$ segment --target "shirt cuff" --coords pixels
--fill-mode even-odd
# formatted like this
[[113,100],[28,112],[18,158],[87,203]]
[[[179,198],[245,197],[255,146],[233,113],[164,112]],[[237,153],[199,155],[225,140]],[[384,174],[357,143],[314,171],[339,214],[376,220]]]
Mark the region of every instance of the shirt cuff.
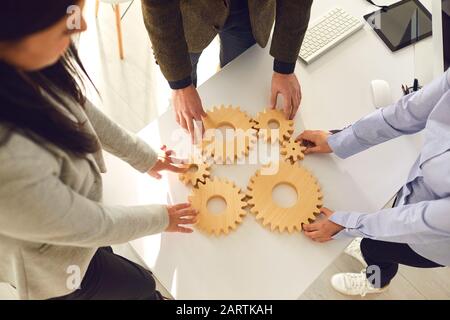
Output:
[[288,63],[280,61],[276,59],[274,59],[274,61],[273,70],[278,73],[283,74],[291,74],[294,72],[296,64],[295,62],[293,63]]
[[337,156],[343,159],[347,158],[364,150],[368,148],[360,143],[357,138],[353,131],[353,127],[349,127],[339,132],[331,135],[330,135],[327,140],[330,147]]
[[174,90],[183,89],[190,86],[193,83],[192,80],[191,76],[189,76],[181,80],[175,81],[168,81],[170,88]]
[[329,219],[329,220],[345,228],[339,232],[332,237],[334,239],[339,239],[349,237],[351,238],[361,236],[361,233],[357,230],[358,222],[359,215],[353,213],[336,211]]

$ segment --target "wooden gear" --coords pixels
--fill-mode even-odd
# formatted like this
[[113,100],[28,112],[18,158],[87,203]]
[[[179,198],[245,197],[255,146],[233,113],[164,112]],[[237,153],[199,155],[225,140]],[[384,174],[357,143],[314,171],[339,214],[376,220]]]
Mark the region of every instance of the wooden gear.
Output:
[[[270,225],[272,231],[278,229],[281,233],[286,230],[291,234],[294,230],[301,231],[303,223],[308,223],[310,219],[315,219],[315,215],[320,213],[319,209],[322,205],[320,188],[315,178],[307,170],[300,166],[296,165],[292,165],[287,162],[283,161],[279,163],[279,169],[276,175],[262,175],[260,170],[250,179],[248,196],[252,199],[248,199],[248,204],[252,206],[250,211],[256,214],[256,218],[261,221],[264,226]],[[272,191],[278,184],[287,184],[296,189],[299,198],[294,206],[287,208],[282,208],[275,204],[272,199]]]
[[[255,120],[257,124],[253,127],[258,130],[258,136],[264,139],[265,142],[269,142],[274,143],[278,141],[281,143],[284,139],[289,139],[293,132],[294,131],[293,126],[294,122],[291,120],[286,120],[285,115],[281,110],[268,108],[262,112],[258,113],[258,114]],[[279,124],[278,135],[276,135],[274,130],[270,126],[270,122],[275,122]]]
[[[226,235],[232,230],[235,230],[246,214],[246,210],[242,209],[248,205],[243,201],[245,194],[241,193],[240,188],[236,187],[233,183],[224,179],[214,178],[211,180],[207,180],[205,184],[198,184],[198,187],[193,189],[193,194],[189,196],[189,200],[193,208],[199,210],[198,220],[196,227],[201,230],[210,234],[220,235],[222,233]],[[226,209],[222,212],[218,214],[209,212],[207,207],[208,201],[215,197],[220,197],[224,199],[227,205]]]
[[205,183],[207,178],[209,178],[210,174],[210,171],[211,167],[207,163],[201,162],[201,163],[194,161],[192,161],[192,162],[184,166],[184,167],[189,169],[197,167],[196,171],[181,173],[179,174],[179,178],[183,183],[187,185],[190,184],[195,187],[199,183]]
[[[222,105],[220,108],[214,107],[212,111],[208,111],[206,117],[203,117],[203,123],[205,131],[205,135],[200,145],[203,153],[207,159],[214,158],[214,162],[223,162],[232,161],[247,156],[250,149],[257,141],[257,131],[253,128],[254,122],[244,111],[241,111],[239,107],[235,108],[231,106],[225,107]],[[233,139],[225,139],[228,137],[223,137],[222,143],[215,141],[217,132],[216,129],[223,126],[230,126],[234,128],[235,132]]]
[[291,138],[290,140],[283,142],[280,153],[284,156],[286,160],[291,162],[291,164],[304,159],[304,151],[307,149],[298,142]]

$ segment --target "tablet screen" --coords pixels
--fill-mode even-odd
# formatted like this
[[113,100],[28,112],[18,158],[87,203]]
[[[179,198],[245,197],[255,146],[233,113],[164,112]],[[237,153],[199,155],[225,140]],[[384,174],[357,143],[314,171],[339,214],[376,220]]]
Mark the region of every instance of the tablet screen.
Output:
[[393,52],[427,37],[432,34],[432,26],[431,15],[421,3],[415,0],[405,0],[394,4],[386,9],[377,11],[364,17],[374,30]]

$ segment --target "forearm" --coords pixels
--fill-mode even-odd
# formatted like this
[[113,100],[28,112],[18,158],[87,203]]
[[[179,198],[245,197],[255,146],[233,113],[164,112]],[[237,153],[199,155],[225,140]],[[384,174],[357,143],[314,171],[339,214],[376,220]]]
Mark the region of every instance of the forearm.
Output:
[[339,211],[334,213],[330,218],[331,221],[346,228],[334,237],[337,238],[344,236],[354,237],[358,236],[371,239],[385,241],[401,243],[418,244],[424,244],[442,241],[450,238],[450,221],[448,218],[448,209],[450,206],[450,198],[440,199],[441,200],[425,201],[414,204],[387,209],[372,213],[360,213]]

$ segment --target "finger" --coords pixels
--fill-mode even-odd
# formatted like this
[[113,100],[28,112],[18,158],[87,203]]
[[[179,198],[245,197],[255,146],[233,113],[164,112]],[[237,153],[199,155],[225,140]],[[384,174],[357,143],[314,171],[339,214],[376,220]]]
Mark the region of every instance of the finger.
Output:
[[295,117],[299,109],[300,105],[301,98],[300,97],[298,93],[297,92],[296,99],[295,97],[293,105],[292,120]]
[[175,115],[176,119],[176,122],[180,125],[181,125],[180,121],[180,117],[178,113],[178,111]]
[[319,238],[320,235],[318,231],[314,231],[310,232],[306,231],[304,232],[305,236],[306,236],[311,239],[314,240],[318,238]]
[[309,232],[313,231],[317,231],[318,229],[317,225],[315,224],[304,224],[303,227],[304,230]]
[[271,99],[270,104],[272,109],[275,109],[277,104],[277,98],[278,92],[274,90],[272,90],[271,95]]
[[318,146],[313,146],[315,147],[310,147],[306,149],[304,153],[306,154],[321,153],[321,148]]
[[290,119],[290,117],[292,109],[292,100],[290,96],[288,97],[285,95],[283,95],[284,101],[284,111],[286,119]]
[[180,210],[191,207],[191,204],[189,203],[179,203],[181,204],[177,204],[170,207],[177,211]]
[[160,180],[162,178],[161,174],[160,174],[156,172],[150,172],[149,175],[154,178],[158,180]]
[[193,216],[197,216],[199,214],[198,210],[194,209],[187,209],[185,208],[177,211],[177,215],[180,217]]
[[176,231],[176,232],[183,233],[192,233],[193,231],[193,229],[179,226],[177,226]]
[[290,111],[289,118],[287,119],[292,120],[293,120],[295,114],[294,112],[295,106],[294,108],[295,104],[295,99],[296,98],[292,97],[291,102]]
[[189,133],[190,133],[191,137],[191,141],[193,144],[194,140],[194,136],[195,132],[194,128],[194,124],[193,122],[194,120],[192,116],[187,116],[186,114],[186,121]]
[[333,215],[333,211],[332,211],[329,209],[325,207],[322,207],[320,210],[325,216],[330,217]]
[[167,163],[166,166],[165,170],[176,173],[184,173],[189,170],[189,167],[181,166],[182,167],[175,166],[175,165],[171,163]]
[[180,116],[180,125],[183,129],[188,130],[187,124],[186,120],[184,116]]
[[195,216],[194,218],[190,218],[180,219],[179,220],[177,223],[180,225],[191,225],[196,223],[198,219]]
[[315,140],[315,136],[312,130],[306,130],[300,134],[297,138],[299,140],[304,140],[313,142]]

